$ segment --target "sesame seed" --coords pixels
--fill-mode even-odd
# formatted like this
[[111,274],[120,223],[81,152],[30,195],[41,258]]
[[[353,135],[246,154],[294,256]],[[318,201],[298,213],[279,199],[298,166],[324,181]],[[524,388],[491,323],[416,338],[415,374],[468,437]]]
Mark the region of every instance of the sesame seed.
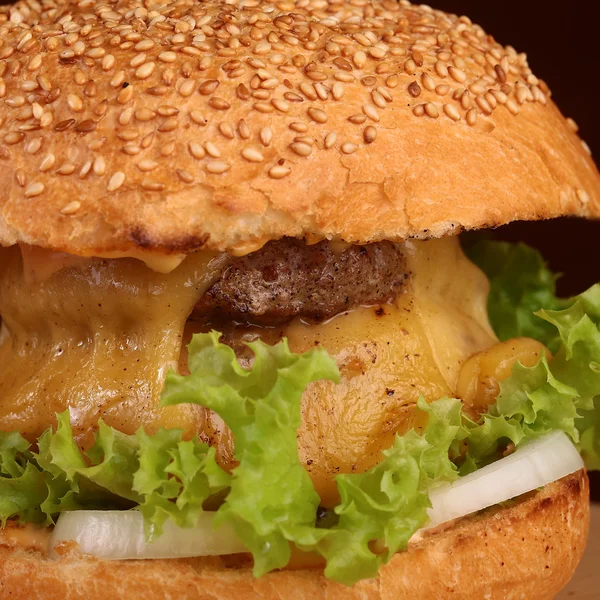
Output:
[[233,128],[229,123],[223,122],[221,123],[220,123],[218,127],[220,132],[225,138],[230,139],[234,139],[234,132]]
[[477,105],[483,113],[487,115],[491,115],[493,111],[493,110],[489,103],[484,96],[478,96],[474,99]]
[[165,52],[161,52],[158,56],[158,58],[161,62],[170,63],[174,63],[177,59],[177,55],[175,52],[169,51],[163,51]]
[[5,135],[3,139],[6,144],[11,145],[17,144],[25,138],[25,134],[21,132],[17,132],[11,131]]
[[317,123],[322,124],[327,123],[327,114],[323,110],[316,108],[310,107],[307,112],[310,118]]
[[108,54],[103,57],[101,65],[103,70],[107,71],[111,70],[114,66],[116,61],[115,57],[111,54]]
[[158,132],[170,132],[178,128],[178,122],[176,117],[172,117],[166,119],[158,128]]
[[164,183],[154,181],[147,179],[142,179],[141,186],[144,190],[154,192],[158,192],[162,191],[165,187]]
[[[203,126],[207,125],[207,121],[200,111],[194,110],[193,109],[190,113],[190,117],[192,121],[198,125]],[[178,109],[174,109],[172,110],[176,110]],[[160,108],[159,111],[160,113]],[[167,116],[169,115],[164,115]]]
[[353,61],[356,67],[360,69],[364,67],[366,64],[367,57],[365,53],[362,51],[358,51],[354,53],[353,57]]
[[482,82],[478,80],[479,81],[475,82],[469,86],[469,90],[475,97],[484,93],[486,88],[485,87]]
[[15,177],[17,182],[20,187],[25,187],[27,180],[25,173],[22,169],[18,169],[15,173]]
[[466,79],[467,77],[464,71],[458,68],[452,66],[448,68],[448,71],[451,77],[456,81],[460,83],[463,83]]
[[209,95],[213,93],[218,87],[220,82],[214,79],[204,81],[199,87],[199,93],[203,95]]
[[263,162],[264,158],[263,154],[258,150],[252,147],[248,147],[243,149],[241,153],[243,157],[247,160],[251,162],[256,162],[254,163]]
[[156,66],[156,62],[147,62],[138,67],[135,72],[135,76],[139,79],[146,79],[151,76],[154,71]]
[[191,96],[195,89],[196,83],[193,79],[188,79],[183,81],[182,81],[178,87],[178,93],[183,97],[187,97]]
[[324,146],[327,150],[328,149],[334,146],[337,140],[337,134],[334,132],[330,132],[328,133],[327,133],[324,139]]
[[299,90],[310,100],[314,101],[318,99],[318,96],[313,86],[304,81],[299,84]]
[[186,170],[181,169],[177,169],[176,172],[178,176],[184,183],[189,183],[187,184],[193,183],[194,179],[193,175],[188,171]]
[[206,165],[206,169],[208,173],[215,174],[223,174],[231,168],[229,164],[225,162],[221,161],[209,161]]
[[42,144],[42,138],[37,137],[39,138],[35,138],[28,142],[25,146],[25,151],[28,153],[33,154],[37,153],[40,149]]
[[278,110],[285,113],[289,111],[290,107],[289,103],[282,99],[272,99],[272,105]]
[[435,88],[435,82],[433,78],[427,73],[423,73],[421,77],[422,84],[425,89],[429,91],[433,91]]
[[469,126],[475,126],[477,122],[478,116],[478,112],[476,108],[472,108],[467,112],[466,119],[466,120]]
[[197,159],[201,159],[205,157],[206,153],[205,149],[202,145],[198,143],[190,142],[188,146],[189,151],[192,156]]
[[379,114],[376,109],[373,105],[368,104],[363,106],[363,110],[365,115],[370,119],[376,122],[380,122],[380,118]]
[[409,84],[408,89],[409,94],[413,97],[417,97],[420,96],[421,92],[421,88],[420,87],[416,81],[414,81]]
[[271,128],[269,127],[265,127],[261,129],[259,136],[262,143],[265,147],[269,146],[273,137],[273,132]]
[[104,158],[101,155],[94,160],[93,167],[93,171],[95,175],[99,176],[103,176],[105,173],[106,166]]
[[269,169],[268,173],[271,178],[276,179],[281,179],[287,177],[291,172],[291,168],[279,165],[275,165]]
[[81,203],[80,202],[75,200],[65,205],[61,211],[62,214],[68,216],[72,215],[79,211],[81,207]]
[[428,116],[435,119],[439,117],[439,111],[437,107],[434,103],[427,103],[424,107],[425,113]]
[[57,173],[61,175],[69,175],[73,174],[76,168],[73,164],[69,163],[65,163],[57,169]]
[[144,172],[149,172],[155,169],[158,165],[158,163],[152,160],[148,159],[140,161],[137,165],[138,169]]
[[461,120],[461,116],[457,108],[452,104],[444,104],[443,108],[444,112],[448,117],[454,121],[459,121]]
[[362,124],[366,121],[366,117],[367,118],[365,114],[357,113],[358,114],[351,115],[348,119],[351,123],[356,124]]
[[47,154],[44,158],[40,164],[39,169],[40,172],[45,172],[49,170],[54,166],[55,162],[55,158],[54,154]]
[[472,105],[472,99],[471,94],[469,90],[465,90],[460,97],[460,102],[461,106],[464,110],[468,110]]
[[222,154],[218,147],[214,144],[212,142],[208,141],[209,142],[205,142],[204,146],[206,151],[211,157],[216,158],[220,158]]
[[369,51],[369,55],[373,58],[377,60],[380,60],[384,58],[386,54],[386,52],[383,48],[375,47],[371,47]]
[[253,109],[263,114],[273,113],[275,109],[274,105],[267,103],[263,102],[260,102],[253,104]]
[[585,190],[579,189],[576,192],[577,196],[579,200],[583,205],[587,205],[590,201],[590,196]]
[[526,89],[523,85],[517,87],[516,94],[517,102],[521,105],[522,105],[526,102],[527,98],[527,87]]
[[350,142],[346,142],[341,145],[341,149],[342,153],[347,154],[347,155],[352,154],[358,150],[358,146],[355,144]]
[[332,95],[335,100],[340,100],[343,96],[344,95],[345,87],[343,83],[341,82],[335,82],[332,88]]
[[399,77],[396,75],[390,75],[386,80],[386,85],[391,88],[396,88],[399,83]]
[[302,142],[294,142],[289,146],[292,151],[298,155],[305,157],[309,156],[312,152],[312,146],[306,143]]
[[226,110],[230,108],[230,104],[223,99],[218,97],[211,97],[209,101],[209,105],[217,110]]
[[121,90],[118,95],[117,99],[120,104],[126,104],[132,100],[134,93],[134,85],[129,85]]
[[509,98],[506,103],[505,105],[510,112],[515,116],[519,114],[520,113],[520,109],[517,103],[511,98]]
[[122,186],[125,180],[125,174],[120,171],[116,171],[110,178],[107,187],[107,191],[110,192],[116,191],[118,189]]
[[80,178],[83,179],[89,174],[92,169],[93,163],[90,159],[89,161],[86,161],[80,170],[79,175]]
[[284,93],[284,98],[290,102],[294,102],[296,103],[303,102],[304,100],[301,96],[293,92],[288,92]]
[[25,197],[29,198],[36,197],[40,195],[45,191],[45,187],[43,183],[39,182],[35,182],[28,185],[24,193]]
[[507,80],[507,76],[505,71],[503,67],[502,66],[497,64],[494,68],[497,78],[500,83],[505,83]]
[[371,93],[371,98],[373,102],[377,107],[381,108],[385,108],[386,106],[386,101],[383,95],[377,90],[373,90]]
[[444,78],[447,76],[449,71],[447,66],[441,61],[438,60],[435,64],[435,70],[439,77]]
[[328,98],[329,94],[329,88],[322,84],[322,83],[319,82],[314,84],[315,92],[316,92],[318,97],[322,100],[326,100]]
[[567,120],[567,124],[570,130],[576,133],[579,131],[579,127],[575,120],[570,117],[569,117],[565,120]]
[[238,124],[238,132],[241,138],[246,140],[250,138],[251,134],[250,130],[245,120],[241,119]]
[[136,110],[134,114],[137,121],[146,122],[151,120],[156,117],[156,113],[152,110],[148,108],[143,107]]
[[371,126],[367,126],[364,130],[363,134],[363,138],[366,144],[370,144],[375,141],[377,135],[377,131],[375,127]]
[[69,94],[67,97],[67,102],[70,109],[75,112],[81,112],[83,109],[83,102],[81,98],[75,94]]

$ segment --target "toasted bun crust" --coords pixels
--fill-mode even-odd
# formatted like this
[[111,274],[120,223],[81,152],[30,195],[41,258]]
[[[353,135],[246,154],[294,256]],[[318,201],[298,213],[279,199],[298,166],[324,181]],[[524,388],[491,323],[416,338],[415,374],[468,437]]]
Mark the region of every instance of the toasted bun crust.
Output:
[[255,580],[248,568],[226,568],[220,559],[157,561],[104,562],[72,554],[55,563],[38,554],[5,546],[0,548],[0,597],[15,600],[96,600],[185,598],[189,600],[285,600],[289,599],[308,600],[416,600],[447,599],[476,600],[551,599],[570,579],[584,551],[589,523],[589,493],[587,475],[580,471],[520,500],[507,508],[497,508],[464,520],[444,531],[430,536],[395,557],[375,579],[364,581],[350,589],[329,581],[317,570],[279,571]]
[[246,253],[282,236],[339,239],[355,242],[443,236],[467,229],[495,226],[519,219],[532,220],[571,215],[600,217],[600,182],[596,168],[573,129],[551,101],[548,88],[530,72],[525,56],[500,45],[466,18],[390,0],[368,0],[364,3],[247,1],[161,2],[148,10],[133,0],[21,3],[0,10],[0,244],[26,243],[77,254],[138,253],[141,249],[183,254],[202,248]]

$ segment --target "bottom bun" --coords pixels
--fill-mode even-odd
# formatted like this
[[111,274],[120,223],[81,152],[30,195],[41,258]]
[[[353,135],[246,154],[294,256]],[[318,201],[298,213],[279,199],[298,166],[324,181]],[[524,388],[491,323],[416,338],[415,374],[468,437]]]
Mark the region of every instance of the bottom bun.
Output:
[[281,570],[255,580],[248,567],[232,567],[228,558],[215,558],[138,561],[103,561],[83,556],[73,551],[56,562],[49,560],[41,553],[9,542],[7,537],[0,547],[0,597],[15,600],[256,600],[260,599],[337,600],[432,600],[454,599],[471,600],[551,599],[570,579],[584,551],[589,523],[589,490],[587,476],[583,470],[501,507],[495,507],[459,521],[412,544],[408,550],[397,554],[388,565],[382,568],[377,578],[360,582],[351,589],[327,580],[320,569]]

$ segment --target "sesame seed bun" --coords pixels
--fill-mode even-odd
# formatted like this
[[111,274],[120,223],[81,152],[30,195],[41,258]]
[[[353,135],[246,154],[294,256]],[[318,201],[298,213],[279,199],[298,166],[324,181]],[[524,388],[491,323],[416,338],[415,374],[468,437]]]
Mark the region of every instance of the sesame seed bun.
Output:
[[364,3],[281,2],[276,4],[245,0],[243,5],[217,0],[199,3],[162,3],[147,9],[138,3],[67,2],[21,3],[0,8],[0,244],[26,243],[83,255],[118,253],[137,256],[143,250],[182,254],[203,248],[244,253],[283,236],[363,242],[441,236],[469,229],[568,215],[600,218],[600,182],[596,168],[575,132],[576,126],[559,114],[546,85],[532,74],[524,55],[501,45],[468,20],[404,2],[368,0]]
[[204,559],[107,562],[83,557],[75,551],[55,563],[38,552],[4,545],[0,546],[0,596],[15,600],[82,600],[128,599],[163,600],[167,598],[185,598],[189,600],[346,600],[404,600],[450,600],[456,598],[463,600],[508,600],[527,599],[550,600],[568,581],[582,556],[586,541],[589,521],[589,493],[587,476],[582,470],[521,499],[506,508],[496,508],[463,520],[443,531],[412,545],[408,551],[397,554],[375,579],[362,581],[351,589],[324,579],[322,570],[287,570],[271,573],[256,581],[248,568],[228,568],[220,558]]

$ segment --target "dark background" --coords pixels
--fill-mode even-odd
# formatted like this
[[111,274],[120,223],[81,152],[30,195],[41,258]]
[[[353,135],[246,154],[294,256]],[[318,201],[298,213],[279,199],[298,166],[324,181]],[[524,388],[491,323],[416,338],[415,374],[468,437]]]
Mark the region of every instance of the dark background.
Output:
[[[580,135],[590,146],[595,157],[600,156],[600,119],[598,115],[600,85],[597,80],[600,69],[600,33],[598,27],[600,11],[597,0],[574,0],[558,3],[551,0],[431,0],[430,4],[435,8],[458,14],[466,14],[504,45],[512,45],[520,52],[526,52],[532,69],[536,75],[547,82],[552,91],[553,98],[565,116],[573,118],[580,127]],[[565,294],[573,294],[600,280],[600,222],[591,223],[577,220],[559,220],[542,223],[512,225],[498,230],[497,234],[512,240],[524,239],[540,248],[554,270],[564,274],[559,283],[559,290]]]

